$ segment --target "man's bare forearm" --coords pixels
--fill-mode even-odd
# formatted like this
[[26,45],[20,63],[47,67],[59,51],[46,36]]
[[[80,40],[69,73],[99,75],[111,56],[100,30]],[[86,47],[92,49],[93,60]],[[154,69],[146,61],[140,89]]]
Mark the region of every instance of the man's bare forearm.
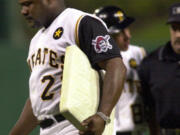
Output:
[[125,78],[126,74],[126,69],[123,63],[121,58],[115,58],[108,61],[105,66],[106,73],[104,79],[103,87],[102,98],[100,103],[99,110],[98,111],[102,112],[108,116],[110,115],[112,110],[117,102],[120,96],[122,91]]
[[12,129],[10,133],[10,135],[28,135],[38,124],[38,122],[36,118],[33,113],[31,105],[30,99],[28,98],[25,105],[23,110],[20,116],[18,121],[17,121],[15,125]]

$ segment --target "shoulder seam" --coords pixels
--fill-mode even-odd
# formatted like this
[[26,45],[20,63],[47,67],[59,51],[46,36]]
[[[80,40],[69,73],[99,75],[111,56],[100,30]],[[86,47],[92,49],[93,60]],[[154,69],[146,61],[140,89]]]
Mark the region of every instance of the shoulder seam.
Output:
[[79,40],[78,30],[81,19],[86,15],[81,15],[78,19],[76,23],[75,30],[75,40],[76,44],[80,47]]

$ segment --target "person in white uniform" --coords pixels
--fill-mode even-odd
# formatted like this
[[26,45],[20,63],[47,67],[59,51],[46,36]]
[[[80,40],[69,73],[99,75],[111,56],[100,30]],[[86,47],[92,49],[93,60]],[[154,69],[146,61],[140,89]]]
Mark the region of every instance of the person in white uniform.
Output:
[[[120,51],[114,41],[110,36],[107,31],[106,25],[98,18],[90,14],[71,8],[65,8],[64,0],[19,0],[19,4],[21,5],[21,12],[31,26],[40,28],[40,29],[31,40],[27,61],[31,71],[29,82],[29,96],[19,119],[10,132],[10,135],[27,135],[38,125],[40,125],[40,135],[79,135],[77,134],[85,135],[91,133],[95,135],[101,135],[107,122],[109,121],[109,117],[113,108],[118,100],[122,90],[126,72],[126,69],[123,63],[122,58],[119,52]],[[66,47],[71,46],[72,45],[77,45],[87,56],[93,68],[97,70],[103,69],[106,70],[105,78],[102,90],[102,95],[97,113],[86,119],[82,124],[87,127],[85,131],[79,131],[67,120],[60,114],[59,109],[60,98],[63,67],[64,58]]]
[[124,88],[121,96],[116,106],[115,120],[116,130],[116,135],[142,135],[147,133],[146,127],[147,128],[144,115],[144,109],[139,92],[140,88],[139,82],[139,78],[137,72],[137,68],[140,63],[146,54],[144,48],[138,46],[132,45],[130,43],[131,36],[129,26],[133,23],[135,19],[132,17],[127,16],[124,11],[120,8],[116,6],[107,6],[96,9],[94,12],[94,14],[103,20],[106,24],[108,28],[108,31],[114,39],[121,51],[121,55],[123,56],[123,62],[124,62],[127,69],[126,80],[124,84]]

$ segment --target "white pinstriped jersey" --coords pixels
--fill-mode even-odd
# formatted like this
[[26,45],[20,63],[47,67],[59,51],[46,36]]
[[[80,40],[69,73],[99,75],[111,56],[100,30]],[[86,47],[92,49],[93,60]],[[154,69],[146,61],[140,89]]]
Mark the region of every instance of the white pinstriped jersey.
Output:
[[80,21],[81,16],[86,15],[90,15],[81,11],[72,8],[68,8],[62,12],[52,23],[47,29],[43,28],[38,31],[31,41],[27,60],[32,72],[31,73],[29,81],[30,97],[32,105],[34,115],[40,120],[42,120],[49,115],[55,114],[59,113],[59,108],[60,94],[62,74],[63,63],[63,59],[65,52],[66,47],[68,46],[77,44],[76,40],[77,38],[77,28]]
[[144,58],[145,54],[145,52],[143,48],[137,46],[131,45],[130,45],[127,51],[123,52],[122,50],[121,54],[123,58],[123,61],[127,69],[126,81],[124,85],[124,89],[123,90],[120,98],[116,106],[116,121],[115,119],[116,130],[119,132],[132,131],[140,125],[140,127],[142,127],[143,121],[142,106],[141,100],[138,95],[139,80],[137,72],[137,67],[140,63],[143,58]]

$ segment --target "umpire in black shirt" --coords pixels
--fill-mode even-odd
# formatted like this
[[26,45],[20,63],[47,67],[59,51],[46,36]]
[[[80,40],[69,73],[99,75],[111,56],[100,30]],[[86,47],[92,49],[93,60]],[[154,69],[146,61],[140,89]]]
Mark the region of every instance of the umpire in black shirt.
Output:
[[167,23],[170,28],[170,39],[167,43],[151,53],[145,58],[140,66],[138,71],[141,82],[142,88],[142,94],[144,98],[144,102],[146,106],[148,106],[149,119],[149,124],[151,131],[151,135],[180,135],[177,131],[180,129],[180,3],[176,3],[170,7],[169,16]]

